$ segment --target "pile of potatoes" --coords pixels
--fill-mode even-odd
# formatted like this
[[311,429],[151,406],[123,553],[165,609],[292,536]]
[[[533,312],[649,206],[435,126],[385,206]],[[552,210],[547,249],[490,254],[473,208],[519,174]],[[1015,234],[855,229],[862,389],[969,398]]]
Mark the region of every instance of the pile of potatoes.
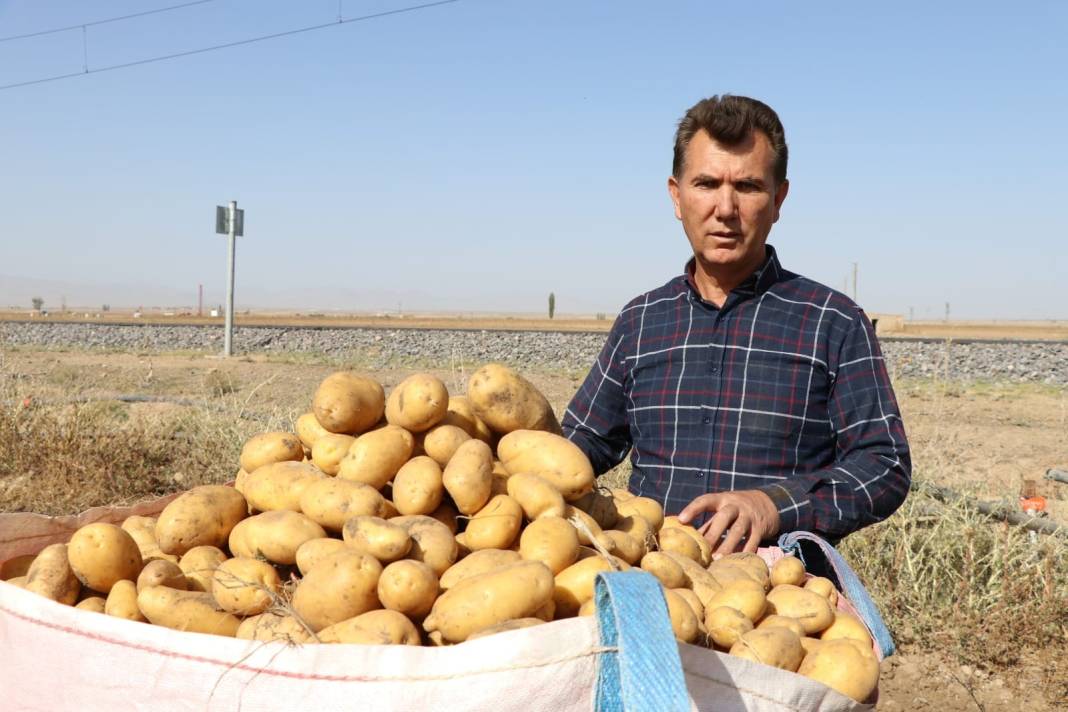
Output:
[[60,602],[93,611],[182,630],[267,641],[423,645],[450,645],[499,632],[592,613],[596,573],[640,567],[660,580],[676,638],[812,677],[859,701],[867,698],[877,685],[878,665],[865,625],[836,607],[837,593],[829,580],[807,575],[799,559],[785,557],[770,568],[755,554],[734,554],[713,560],[711,547],[695,528],[665,515],[658,502],[622,490],[597,488],[589,460],[563,436],[548,401],[521,374],[492,363],[471,375],[466,396],[450,396],[444,383],[433,375],[415,374],[400,382],[387,397],[379,382],[350,372],[333,373],[316,389],[309,412],[296,419],[295,431],[257,434],[243,446],[235,486],[209,485],[188,490],[168,504],[156,518],[133,516],[118,525],[97,522],[78,529],[68,543],[47,546],[13,583]]

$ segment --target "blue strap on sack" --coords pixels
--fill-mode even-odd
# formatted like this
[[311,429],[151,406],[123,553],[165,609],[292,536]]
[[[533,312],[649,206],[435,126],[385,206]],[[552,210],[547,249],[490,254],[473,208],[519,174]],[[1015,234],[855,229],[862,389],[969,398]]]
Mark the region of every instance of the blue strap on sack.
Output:
[[611,649],[600,654],[599,663],[596,708],[597,712],[643,712],[647,710],[689,712],[690,704],[677,644],[671,625],[666,603],[659,581],[649,573],[634,570],[626,572],[604,572],[597,575],[595,583],[596,612],[602,647]]
[[802,531],[797,531],[784,534],[778,539],[778,546],[785,552],[797,555],[808,567],[811,562],[806,562],[802,542],[811,542],[819,553],[830,567],[830,571],[837,579],[836,583],[856,609],[872,634],[884,657],[888,657],[894,653],[896,649],[890,633],[882,619],[877,607],[856,574],[837,550],[829,543],[813,533]]

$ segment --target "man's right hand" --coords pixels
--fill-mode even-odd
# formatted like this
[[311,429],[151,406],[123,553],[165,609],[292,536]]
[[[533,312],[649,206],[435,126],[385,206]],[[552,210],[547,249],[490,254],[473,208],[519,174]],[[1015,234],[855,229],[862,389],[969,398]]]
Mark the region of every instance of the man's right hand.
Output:
[[738,551],[755,552],[762,541],[777,536],[780,523],[777,508],[768,495],[758,490],[738,490],[705,495],[696,498],[679,513],[679,521],[687,525],[705,511],[713,515],[698,529],[712,546],[714,554],[725,555]]

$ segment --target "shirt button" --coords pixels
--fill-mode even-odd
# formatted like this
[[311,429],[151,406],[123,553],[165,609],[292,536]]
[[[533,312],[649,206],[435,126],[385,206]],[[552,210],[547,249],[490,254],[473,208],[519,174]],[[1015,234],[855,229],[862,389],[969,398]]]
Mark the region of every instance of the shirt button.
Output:
[[713,373],[717,373],[719,369],[718,368],[718,367],[713,365],[713,366],[710,367],[710,372]]
[[711,420],[710,416],[704,416],[701,421],[705,424],[710,424]]

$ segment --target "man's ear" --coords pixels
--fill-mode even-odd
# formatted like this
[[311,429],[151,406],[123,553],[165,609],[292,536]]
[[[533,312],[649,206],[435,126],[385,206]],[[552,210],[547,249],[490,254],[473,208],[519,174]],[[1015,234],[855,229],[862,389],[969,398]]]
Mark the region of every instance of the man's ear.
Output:
[[677,219],[682,220],[682,217],[680,205],[680,190],[678,182],[674,175],[670,175],[667,182],[669,194],[673,203],[675,215]]
[[774,222],[777,222],[780,216],[781,207],[787,196],[789,189],[789,180],[784,180],[777,188],[774,198],[775,208]]

